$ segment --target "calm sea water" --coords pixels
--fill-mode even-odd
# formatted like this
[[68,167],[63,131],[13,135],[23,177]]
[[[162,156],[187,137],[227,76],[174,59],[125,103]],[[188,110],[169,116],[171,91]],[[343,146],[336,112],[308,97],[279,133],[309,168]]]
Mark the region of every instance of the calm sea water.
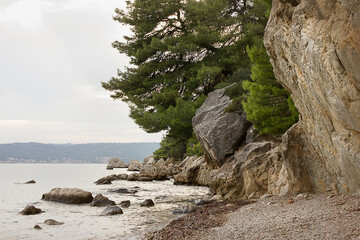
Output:
[[[158,229],[166,225],[178,216],[172,215],[172,210],[178,206],[202,198],[209,193],[209,188],[173,185],[172,181],[152,182],[140,182],[114,181],[112,185],[96,185],[92,183],[101,177],[112,174],[127,173],[126,169],[106,170],[106,165],[100,164],[0,164],[0,239],[8,240],[17,239],[126,239],[140,239],[146,232]],[[124,214],[113,216],[99,216],[106,207],[91,207],[87,205],[70,205],[40,200],[43,194],[56,187],[64,187],[79,188],[92,192],[94,196],[99,193],[118,203],[124,200],[130,200],[132,205],[128,208],[123,208]],[[32,204],[46,212],[36,215],[24,216],[18,213],[30,204]],[[110,189],[126,188],[131,189],[139,186],[135,195],[112,193]],[[139,207],[140,203],[148,197],[154,200],[156,206],[149,208]],[[64,223],[63,225],[49,226],[42,223],[47,219],[54,219]],[[36,184],[22,184],[32,179],[36,180]],[[32,229],[37,224],[41,226],[42,230]]]

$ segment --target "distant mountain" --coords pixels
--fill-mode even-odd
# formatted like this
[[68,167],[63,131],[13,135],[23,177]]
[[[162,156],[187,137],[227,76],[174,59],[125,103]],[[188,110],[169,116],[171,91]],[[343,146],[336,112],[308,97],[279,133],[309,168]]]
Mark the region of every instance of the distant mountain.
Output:
[[128,162],[133,159],[137,159],[141,161],[145,158],[153,153],[160,146],[159,143],[101,143],[79,144],[53,144],[31,143],[13,143],[9,144],[0,144],[0,163],[107,163],[108,159],[114,157],[121,158],[124,162]]

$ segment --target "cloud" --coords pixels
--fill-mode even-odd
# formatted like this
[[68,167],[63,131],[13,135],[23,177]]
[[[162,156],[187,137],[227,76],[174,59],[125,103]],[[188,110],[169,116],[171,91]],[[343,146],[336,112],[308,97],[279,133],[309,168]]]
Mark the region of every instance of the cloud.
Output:
[[106,81],[117,74],[117,68],[122,69],[130,61],[110,46],[114,40],[121,40],[122,36],[129,34],[129,30],[111,19],[116,7],[125,7],[125,1],[111,0],[0,0],[0,80],[1,84],[0,93],[0,142],[29,142],[34,141],[64,143],[70,142],[77,143],[81,142],[112,141],[132,142],[157,141],[161,139],[162,134],[147,134],[136,125],[133,120],[129,118],[129,108],[125,103],[111,99],[108,92],[101,87],[101,81]]
[[2,3],[7,6],[0,10],[0,22],[17,24],[21,26],[27,30],[34,30],[40,27],[43,23],[43,13],[47,8],[51,8],[53,6],[50,2],[42,0],[15,0],[10,4],[8,2]]

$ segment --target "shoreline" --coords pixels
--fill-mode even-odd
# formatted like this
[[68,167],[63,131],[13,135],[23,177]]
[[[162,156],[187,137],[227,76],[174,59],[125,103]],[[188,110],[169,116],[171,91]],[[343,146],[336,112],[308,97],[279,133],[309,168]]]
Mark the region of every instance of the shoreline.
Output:
[[315,239],[360,239],[360,196],[323,194],[313,195],[300,194],[292,197],[281,197],[273,196],[268,198],[249,201],[225,202],[208,204],[198,208],[195,212],[178,218],[160,230],[146,234],[144,238],[148,240],[173,239],[213,240],[220,239]]

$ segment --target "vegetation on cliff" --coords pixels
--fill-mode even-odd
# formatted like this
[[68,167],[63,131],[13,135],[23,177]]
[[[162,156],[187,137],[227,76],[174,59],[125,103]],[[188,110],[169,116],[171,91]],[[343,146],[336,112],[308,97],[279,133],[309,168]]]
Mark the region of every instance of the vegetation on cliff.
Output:
[[256,81],[249,78],[251,71],[251,62],[248,54],[251,48],[258,40],[263,38],[263,34],[269,8],[270,0],[204,0],[200,1],[192,0],[136,0],[127,2],[127,12],[117,9],[114,20],[131,27],[133,35],[124,37],[126,42],[114,42],[112,46],[130,57],[132,65],[123,71],[119,71],[118,76],[102,83],[103,87],[112,92],[112,98],[122,100],[128,103],[130,108],[130,117],[147,132],[151,133],[165,130],[166,134],[159,150],[155,152],[156,158],[167,157],[181,159],[187,151],[199,154],[199,145],[194,137],[191,120],[197,110],[202,104],[208,94],[217,88],[223,87],[232,83],[237,83],[238,92],[237,101],[241,106],[244,94],[241,83],[243,80]]

